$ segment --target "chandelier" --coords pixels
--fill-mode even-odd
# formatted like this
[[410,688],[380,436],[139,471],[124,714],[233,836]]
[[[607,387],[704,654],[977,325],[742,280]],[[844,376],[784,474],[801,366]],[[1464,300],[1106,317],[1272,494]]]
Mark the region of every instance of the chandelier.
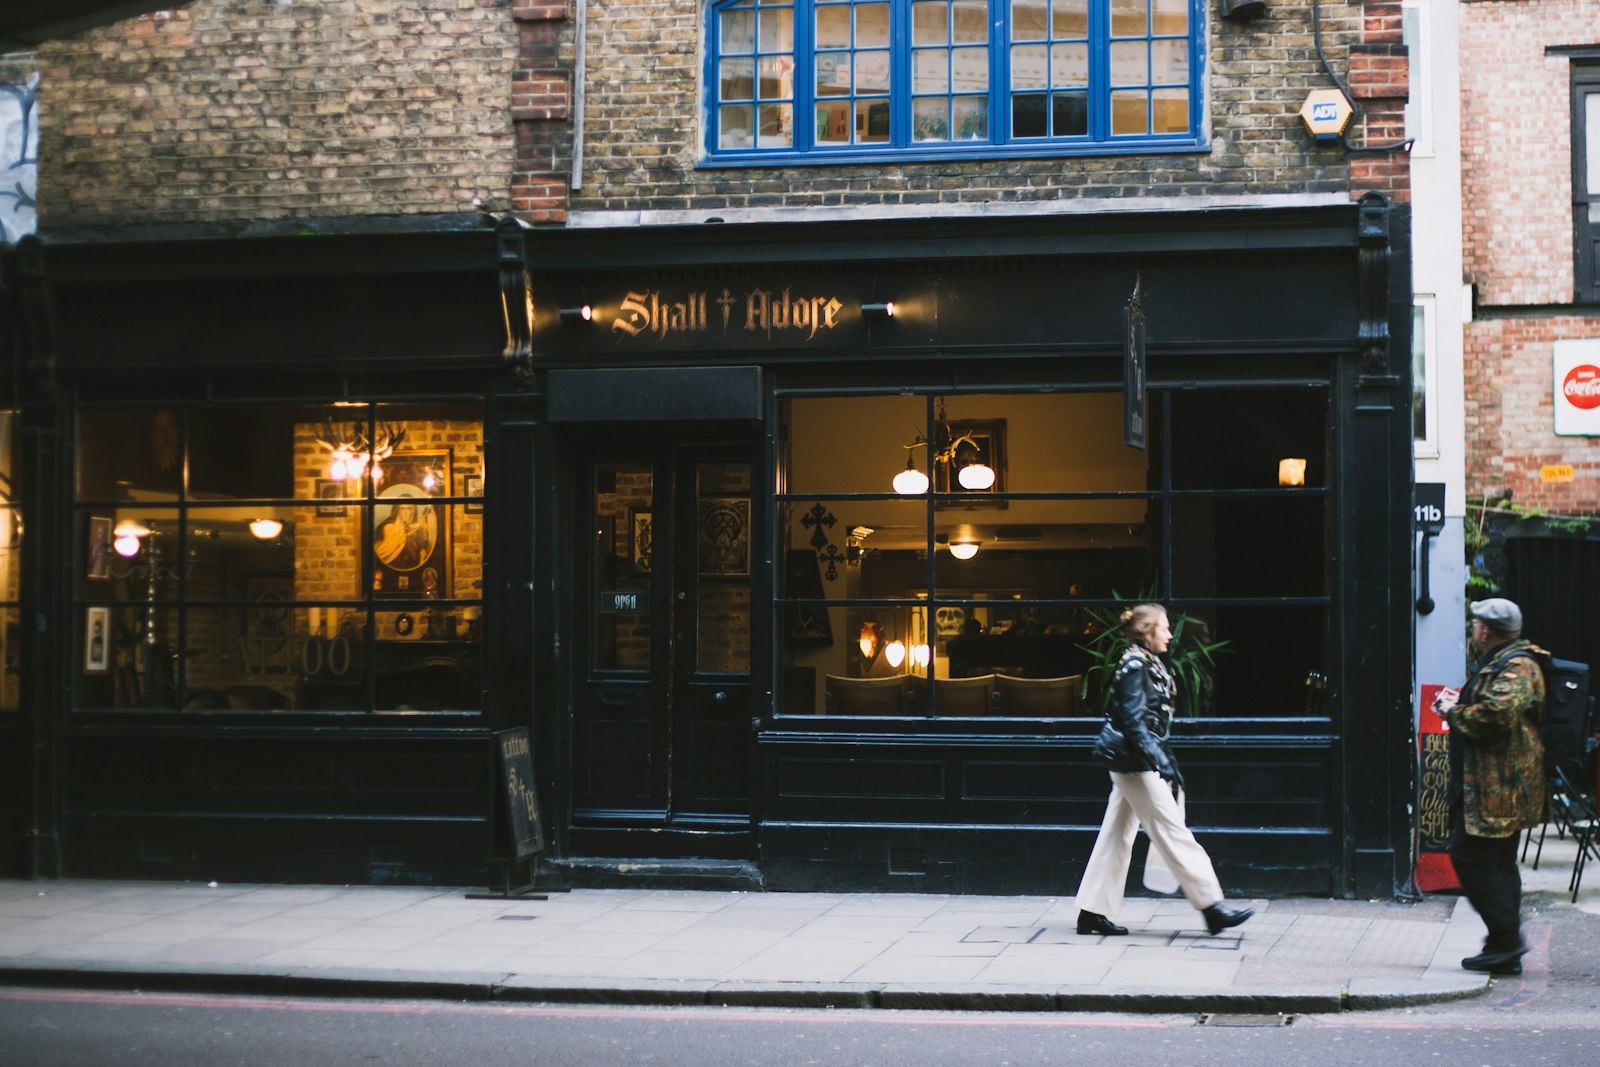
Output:
[[[941,398],[935,422],[932,463],[955,469],[957,483],[967,490],[986,490],[995,484],[997,474],[992,467],[981,461],[982,447],[970,431],[957,432],[961,427],[952,427],[945,414],[944,403]],[[910,496],[924,494],[929,486],[929,477],[915,467],[915,451],[930,442],[918,431],[913,441],[903,446],[908,452],[906,467],[893,478],[893,487],[898,494]]]
[[406,431],[393,424],[382,424],[374,434],[368,434],[365,424],[360,422],[335,425],[331,419],[324,419],[320,432],[316,438],[317,444],[330,453],[329,477],[335,481],[356,480],[368,475],[374,484],[382,480],[381,463],[389,458],[406,437]]

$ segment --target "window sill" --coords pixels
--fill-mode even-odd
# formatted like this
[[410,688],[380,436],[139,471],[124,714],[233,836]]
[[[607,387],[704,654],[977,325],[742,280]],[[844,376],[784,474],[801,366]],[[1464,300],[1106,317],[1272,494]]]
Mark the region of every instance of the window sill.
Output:
[[781,152],[760,150],[722,151],[701,159],[695,169],[717,169],[763,167],[801,167],[895,163],[940,163],[1004,159],[1113,157],[1134,155],[1187,154],[1207,154],[1211,147],[1201,138],[1173,139],[1039,145],[975,146],[956,143],[943,147],[865,149],[859,148],[842,151]]

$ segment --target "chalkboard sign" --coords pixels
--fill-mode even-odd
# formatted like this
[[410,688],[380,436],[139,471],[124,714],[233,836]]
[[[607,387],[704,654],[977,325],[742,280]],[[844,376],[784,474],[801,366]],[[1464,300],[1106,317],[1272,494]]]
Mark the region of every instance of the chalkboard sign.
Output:
[[516,859],[523,859],[543,851],[545,847],[535,785],[528,728],[523,727],[495,733],[506,806]]

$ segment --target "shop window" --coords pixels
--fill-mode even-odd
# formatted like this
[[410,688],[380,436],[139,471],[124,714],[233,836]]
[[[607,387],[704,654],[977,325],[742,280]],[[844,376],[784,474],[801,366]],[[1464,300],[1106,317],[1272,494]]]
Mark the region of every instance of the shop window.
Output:
[[1100,715],[1095,678],[1105,642],[1097,640],[1131,599],[1159,599],[1185,620],[1184,641],[1227,642],[1188,711],[1222,715],[1299,715],[1307,679],[1326,672],[1330,496],[1327,487],[1328,389],[1321,387],[1153,392],[1151,444],[1146,452],[1123,446],[1121,393],[794,398],[787,400],[777,521],[779,714],[873,718],[881,729],[914,729],[917,719],[981,716],[1001,720]]
[[1600,303],[1600,62],[1580,63],[1573,64],[1573,126],[1576,283],[1575,301],[1581,303]]
[[481,708],[478,644],[482,635],[484,456],[481,406],[447,404],[344,404],[332,406],[83,409],[77,431],[77,597],[80,657],[77,691],[79,707],[222,711],[472,711]]
[[19,594],[21,575],[22,515],[19,504],[18,422],[15,412],[0,411],[0,713],[18,711],[20,700],[21,665]]
[[1198,145],[1204,8],[1192,0],[726,0],[709,6],[708,115],[707,151],[712,161],[815,159],[820,162],[937,156],[1058,154]]

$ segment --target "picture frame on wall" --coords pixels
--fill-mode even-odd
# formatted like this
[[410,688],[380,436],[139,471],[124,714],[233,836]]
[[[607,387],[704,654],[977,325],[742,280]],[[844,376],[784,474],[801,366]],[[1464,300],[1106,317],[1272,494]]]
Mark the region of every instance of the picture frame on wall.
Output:
[[[1008,508],[1008,502],[999,496],[1007,490],[1006,423],[1004,419],[990,420],[962,420],[952,426],[952,436],[969,438],[958,444],[950,461],[933,464],[933,489],[936,494],[952,494],[957,498],[936,501],[939,509],[968,509],[981,507]],[[971,462],[984,463],[995,472],[995,481],[990,487],[983,489],[967,489],[957,481],[959,469]]]
[[105,581],[110,579],[110,560],[113,526],[113,519],[109,516],[90,516],[88,520],[88,531],[86,545],[86,577],[92,580]]
[[319,478],[314,482],[318,501],[316,515],[323,517],[336,517],[345,515],[346,507],[342,502],[346,497],[345,483],[339,480]]
[[699,573],[703,576],[736,577],[749,575],[750,539],[750,502],[748,498],[703,497],[698,500],[698,537]]
[[633,570],[640,574],[650,574],[652,567],[653,539],[653,515],[649,509],[631,509],[629,517],[629,558]]
[[95,675],[109,673],[112,641],[110,610],[108,606],[98,605],[86,607],[84,637],[84,674]]
[[463,495],[470,498],[464,505],[464,512],[471,514],[480,514],[484,511],[482,502],[484,482],[482,475],[466,475],[463,480]]
[[451,568],[450,536],[451,524],[441,506],[430,501],[445,495],[452,484],[450,451],[446,450],[395,452],[383,465],[383,485],[373,506],[373,568],[372,591],[374,596],[449,597]]

